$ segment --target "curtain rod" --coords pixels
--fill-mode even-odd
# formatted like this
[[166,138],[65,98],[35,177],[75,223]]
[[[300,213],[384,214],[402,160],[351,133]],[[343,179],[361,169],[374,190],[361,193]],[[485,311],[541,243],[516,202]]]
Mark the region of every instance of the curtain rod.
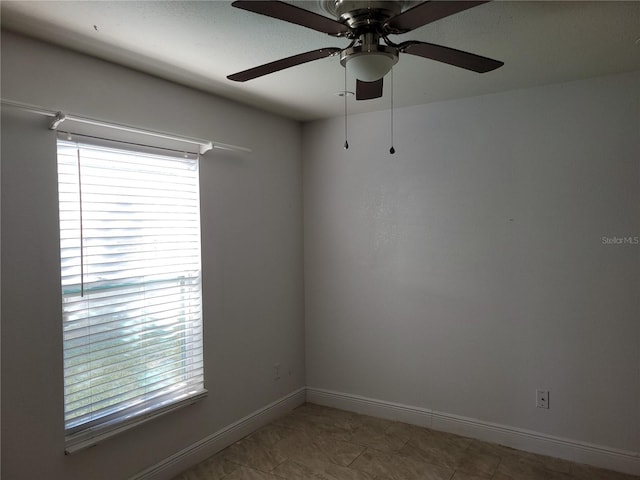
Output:
[[5,99],[1,99],[2,105],[13,107],[34,113],[55,118],[48,127],[52,130],[56,130],[60,124],[66,120],[129,132],[143,134],[160,138],[194,144],[200,146],[200,153],[203,154],[212,149],[219,149],[231,151],[246,152],[251,152],[251,149],[244,147],[212,141],[176,135],[170,133],[139,128],[123,124],[118,124],[73,114],[66,114],[60,111],[52,110],[37,106]]

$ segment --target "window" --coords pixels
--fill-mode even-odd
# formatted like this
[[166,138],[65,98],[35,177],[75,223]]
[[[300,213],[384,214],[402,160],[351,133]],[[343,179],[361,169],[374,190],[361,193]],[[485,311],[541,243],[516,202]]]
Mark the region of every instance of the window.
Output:
[[64,358],[64,397],[67,452],[94,444],[102,436],[106,436],[204,396],[201,295],[198,156],[60,134],[58,141],[58,163]]

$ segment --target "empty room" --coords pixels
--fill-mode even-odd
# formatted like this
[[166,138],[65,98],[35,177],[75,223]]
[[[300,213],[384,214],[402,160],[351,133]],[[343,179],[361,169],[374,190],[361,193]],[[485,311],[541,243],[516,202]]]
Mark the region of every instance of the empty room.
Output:
[[1,479],[12,480],[628,480],[640,478],[640,1],[579,1],[7,1],[1,1]]

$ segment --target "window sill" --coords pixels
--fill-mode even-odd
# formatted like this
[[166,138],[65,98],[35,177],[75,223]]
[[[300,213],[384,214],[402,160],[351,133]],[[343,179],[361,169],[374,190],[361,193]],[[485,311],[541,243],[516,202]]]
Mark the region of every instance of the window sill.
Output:
[[99,426],[80,432],[65,437],[65,454],[70,455],[94,446],[103,441],[156,418],[183,408],[199,401],[207,396],[208,391],[205,389],[187,398],[153,411],[147,414],[140,415],[115,425]]

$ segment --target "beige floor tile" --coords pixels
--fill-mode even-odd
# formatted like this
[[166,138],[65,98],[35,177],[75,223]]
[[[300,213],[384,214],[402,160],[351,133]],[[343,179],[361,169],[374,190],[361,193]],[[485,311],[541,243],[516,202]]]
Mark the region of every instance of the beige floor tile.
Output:
[[466,451],[470,443],[470,439],[445,433],[427,430],[419,435],[414,435],[400,451],[402,453],[408,456],[414,457],[427,462],[453,469],[458,468],[464,459]]
[[275,421],[275,423],[281,426],[297,430],[312,431],[318,432],[320,434],[329,435],[338,440],[348,440],[355,429],[348,428],[330,423],[321,423],[316,419],[311,418],[307,415],[301,414],[297,414],[293,415],[289,415]]
[[517,457],[502,457],[501,461],[494,477],[495,480],[504,480],[508,479],[519,480],[570,480],[571,478],[568,474],[548,469],[540,461],[532,461],[524,457]]
[[316,406],[311,404],[306,404],[298,408],[288,415],[274,422],[282,426],[298,429],[314,429],[319,432],[329,435],[336,439],[343,440],[348,440],[351,435],[357,428],[357,414],[351,413],[329,408]]
[[492,480],[572,480],[572,477],[568,476],[568,475],[555,472],[544,471],[530,472],[525,472],[527,473],[520,472],[514,475],[513,472],[511,475],[503,473],[499,468],[497,472],[493,477]]
[[464,450],[471,444],[471,439],[469,438],[449,433],[424,428],[420,429],[414,430],[410,441],[415,445],[419,447],[422,446],[429,447],[434,445],[459,450]]
[[374,480],[374,477],[366,473],[355,469],[334,464],[329,462],[317,461],[303,463],[292,460],[288,460],[277,467],[272,473],[288,480]]
[[223,457],[227,460],[265,472],[270,472],[287,458],[277,451],[261,442],[259,438],[249,436],[233,444],[222,452]]
[[241,467],[239,464],[231,462],[223,457],[223,456],[219,454],[213,456],[193,467],[189,470],[174,478],[174,480],[220,480],[229,474]]
[[451,480],[486,480],[486,477],[480,476],[475,475],[459,471],[456,471],[455,474]]
[[502,458],[494,451],[487,449],[480,443],[472,440],[463,454],[457,467],[457,471],[475,475],[486,478],[491,478],[495,473]]
[[273,446],[273,450],[283,457],[289,459],[298,460],[307,457],[317,460],[325,461],[345,466],[349,465],[357,456],[361,454],[365,447],[355,444],[334,439],[330,434],[312,429],[299,429],[291,431],[292,433],[283,438]]
[[[289,480],[318,480],[317,474],[318,470],[307,464],[301,463],[294,460],[287,460],[276,468],[273,473],[279,477]],[[319,462],[313,462],[317,464]]]
[[344,424],[335,423],[321,423],[318,422],[307,424],[304,429],[311,434],[321,436],[325,438],[329,438],[336,441],[348,441],[357,429],[357,425],[351,422],[348,426]]
[[379,433],[384,433],[391,427],[399,423],[393,421],[381,418],[374,417],[366,415],[360,415],[352,419],[358,429],[364,429],[368,431]]
[[514,449],[503,449],[502,463],[508,462],[513,463],[524,463],[544,469],[560,473],[569,474],[571,473],[571,462],[566,460],[532,453],[519,451]]
[[224,480],[282,480],[277,477],[271,474],[253,469],[253,468],[242,466],[224,478]]
[[407,439],[399,437],[392,433],[381,432],[371,429],[366,426],[364,426],[355,431],[349,438],[349,442],[385,452],[397,452],[407,443]]
[[403,447],[419,427],[415,427],[398,422],[362,415],[357,420],[357,427],[349,439],[350,442],[358,444],[384,452],[397,452]]
[[640,480],[640,476],[634,476],[602,469],[582,464],[577,464],[573,463],[571,467],[571,473],[574,478],[578,480]]
[[331,438],[319,436],[314,441],[314,445],[328,457],[330,461],[339,465],[348,466],[365,450],[364,446],[349,442],[332,440]]
[[323,424],[333,424],[346,429],[353,429],[360,420],[361,415],[353,412],[349,412],[337,409],[307,403],[294,411],[307,416],[313,421]]
[[283,439],[294,433],[294,430],[277,424],[272,423],[263,427],[252,433],[246,438],[250,439],[265,447],[271,447]]
[[408,440],[414,436],[423,434],[429,431],[427,428],[421,427],[400,422],[394,422],[386,429],[386,433],[393,434],[399,437],[404,438]]
[[388,478],[394,480],[449,480],[454,473],[452,469],[428,463],[415,458],[396,453],[390,453],[377,451],[373,449],[367,449],[364,453],[357,458],[351,465],[352,468],[368,473],[376,478]]
[[469,444],[470,448],[473,447],[473,449],[479,452],[500,457],[508,456],[513,454],[513,452],[518,452],[515,449],[494,443],[481,441],[476,439],[471,439]]
[[279,441],[272,448],[279,458],[283,458],[287,460],[295,460],[308,457],[314,460],[330,461],[329,457],[316,446],[314,442],[318,439],[303,429],[292,430],[292,433]]

